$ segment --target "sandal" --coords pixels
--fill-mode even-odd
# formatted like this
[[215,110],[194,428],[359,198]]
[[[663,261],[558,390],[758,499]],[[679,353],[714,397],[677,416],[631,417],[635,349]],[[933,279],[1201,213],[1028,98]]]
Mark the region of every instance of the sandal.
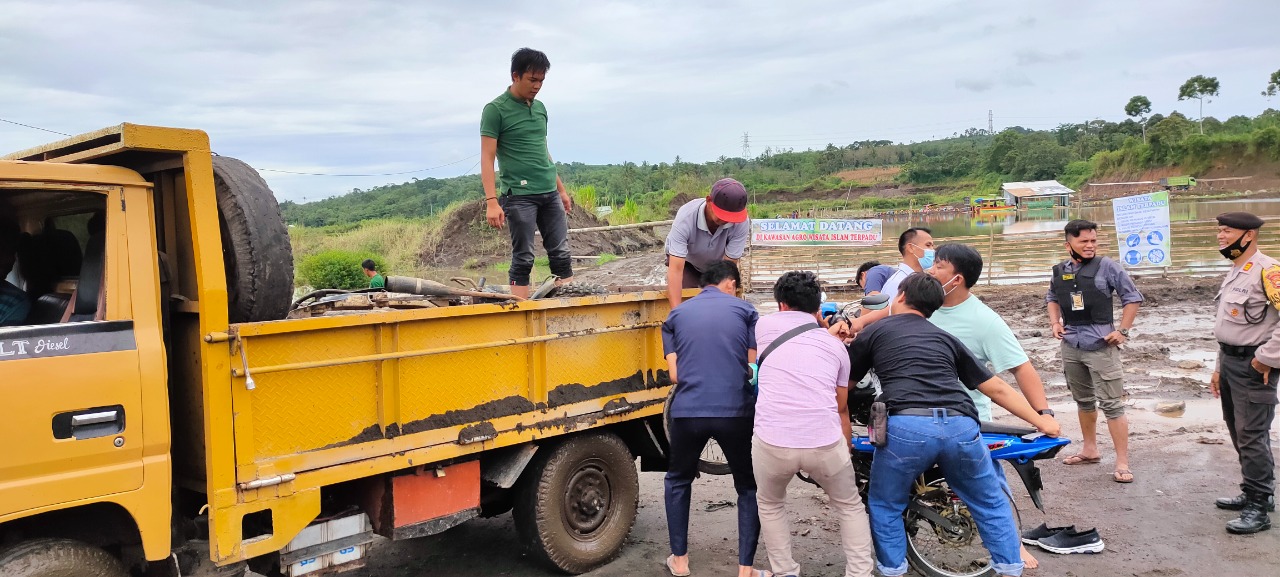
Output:
[[1061,462],[1066,465],[1097,464],[1101,462],[1101,457],[1087,457],[1082,454],[1076,454],[1068,457]]
[[687,577],[690,575],[690,571],[686,570],[682,572],[677,572],[674,568],[672,562],[675,556],[670,554],[665,561],[665,565],[668,570],[672,576],[677,577]]
[[1120,483],[1132,483],[1134,480],[1134,476],[1130,470],[1126,469],[1116,469],[1113,474],[1113,481]]

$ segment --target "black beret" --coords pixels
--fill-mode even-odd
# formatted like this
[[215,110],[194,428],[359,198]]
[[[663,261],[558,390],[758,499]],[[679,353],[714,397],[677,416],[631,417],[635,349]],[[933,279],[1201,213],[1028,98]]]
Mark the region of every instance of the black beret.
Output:
[[1264,223],[1263,219],[1253,214],[1246,212],[1229,212],[1218,215],[1216,219],[1219,225],[1242,230],[1253,230],[1261,228]]

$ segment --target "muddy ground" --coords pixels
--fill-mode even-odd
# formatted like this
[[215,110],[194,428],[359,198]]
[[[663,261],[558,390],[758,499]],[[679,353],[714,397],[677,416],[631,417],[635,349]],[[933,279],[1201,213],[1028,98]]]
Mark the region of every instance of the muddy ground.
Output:
[[[1107,550],[1097,555],[1058,556],[1038,551],[1041,567],[1025,574],[1060,577],[1145,577],[1213,574],[1225,577],[1280,575],[1280,528],[1251,537],[1229,536],[1222,527],[1234,515],[1212,507],[1213,498],[1238,492],[1239,470],[1216,401],[1206,392],[1215,343],[1212,338],[1212,302],[1219,278],[1186,278],[1173,280],[1143,279],[1138,282],[1147,299],[1135,326],[1135,337],[1124,352],[1131,424],[1131,467],[1137,479],[1126,486],[1111,481],[1114,458],[1105,428],[1100,433],[1104,461],[1097,465],[1067,466],[1055,461],[1042,464],[1047,514],[1036,511],[1024,495],[1019,500],[1024,529],[1042,523],[1099,528]],[[462,576],[466,575],[539,576],[556,574],[534,565],[521,551],[510,516],[474,521],[438,536],[400,543],[378,543],[367,567],[348,574],[354,577]],[[1056,341],[1049,335],[1043,304],[1045,285],[1007,287],[978,287],[977,293],[1006,318],[1041,374],[1066,435],[1078,444],[1080,430],[1061,373]],[[695,484],[690,547],[695,576],[729,576],[735,574],[735,512],[731,507],[707,512],[708,506],[735,499],[728,477],[704,477]],[[838,525],[817,488],[793,483],[790,506],[795,551],[806,576],[842,576],[844,559],[838,545]],[[668,552],[660,473],[641,473],[640,513],[627,545],[615,561],[589,574],[604,577],[666,574],[661,564]],[[631,269],[625,285],[652,275],[654,255],[641,262],[619,263],[611,277],[623,277],[622,269]],[[1186,401],[1186,413],[1168,417],[1153,410],[1159,401]],[[762,546],[755,565],[768,568]],[[1273,430],[1273,446],[1280,446],[1279,427]]]

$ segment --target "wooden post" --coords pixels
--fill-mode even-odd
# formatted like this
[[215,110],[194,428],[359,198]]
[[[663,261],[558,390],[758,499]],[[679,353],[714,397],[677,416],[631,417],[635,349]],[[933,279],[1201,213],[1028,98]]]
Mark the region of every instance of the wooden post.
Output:
[[995,257],[994,246],[995,239],[994,226],[992,226],[990,230],[990,235],[988,255],[987,261],[988,267],[986,278],[988,286],[992,284],[992,274],[993,262]]

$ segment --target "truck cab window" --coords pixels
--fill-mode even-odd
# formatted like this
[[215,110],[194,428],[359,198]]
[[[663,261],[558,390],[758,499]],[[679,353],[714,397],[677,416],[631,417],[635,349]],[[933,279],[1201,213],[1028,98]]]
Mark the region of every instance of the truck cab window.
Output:
[[0,270],[5,278],[0,287],[0,326],[46,325],[67,322],[101,320],[105,311],[104,277],[106,252],[105,199],[99,194],[52,191],[2,191],[0,195],[0,214],[7,215],[0,220]]

